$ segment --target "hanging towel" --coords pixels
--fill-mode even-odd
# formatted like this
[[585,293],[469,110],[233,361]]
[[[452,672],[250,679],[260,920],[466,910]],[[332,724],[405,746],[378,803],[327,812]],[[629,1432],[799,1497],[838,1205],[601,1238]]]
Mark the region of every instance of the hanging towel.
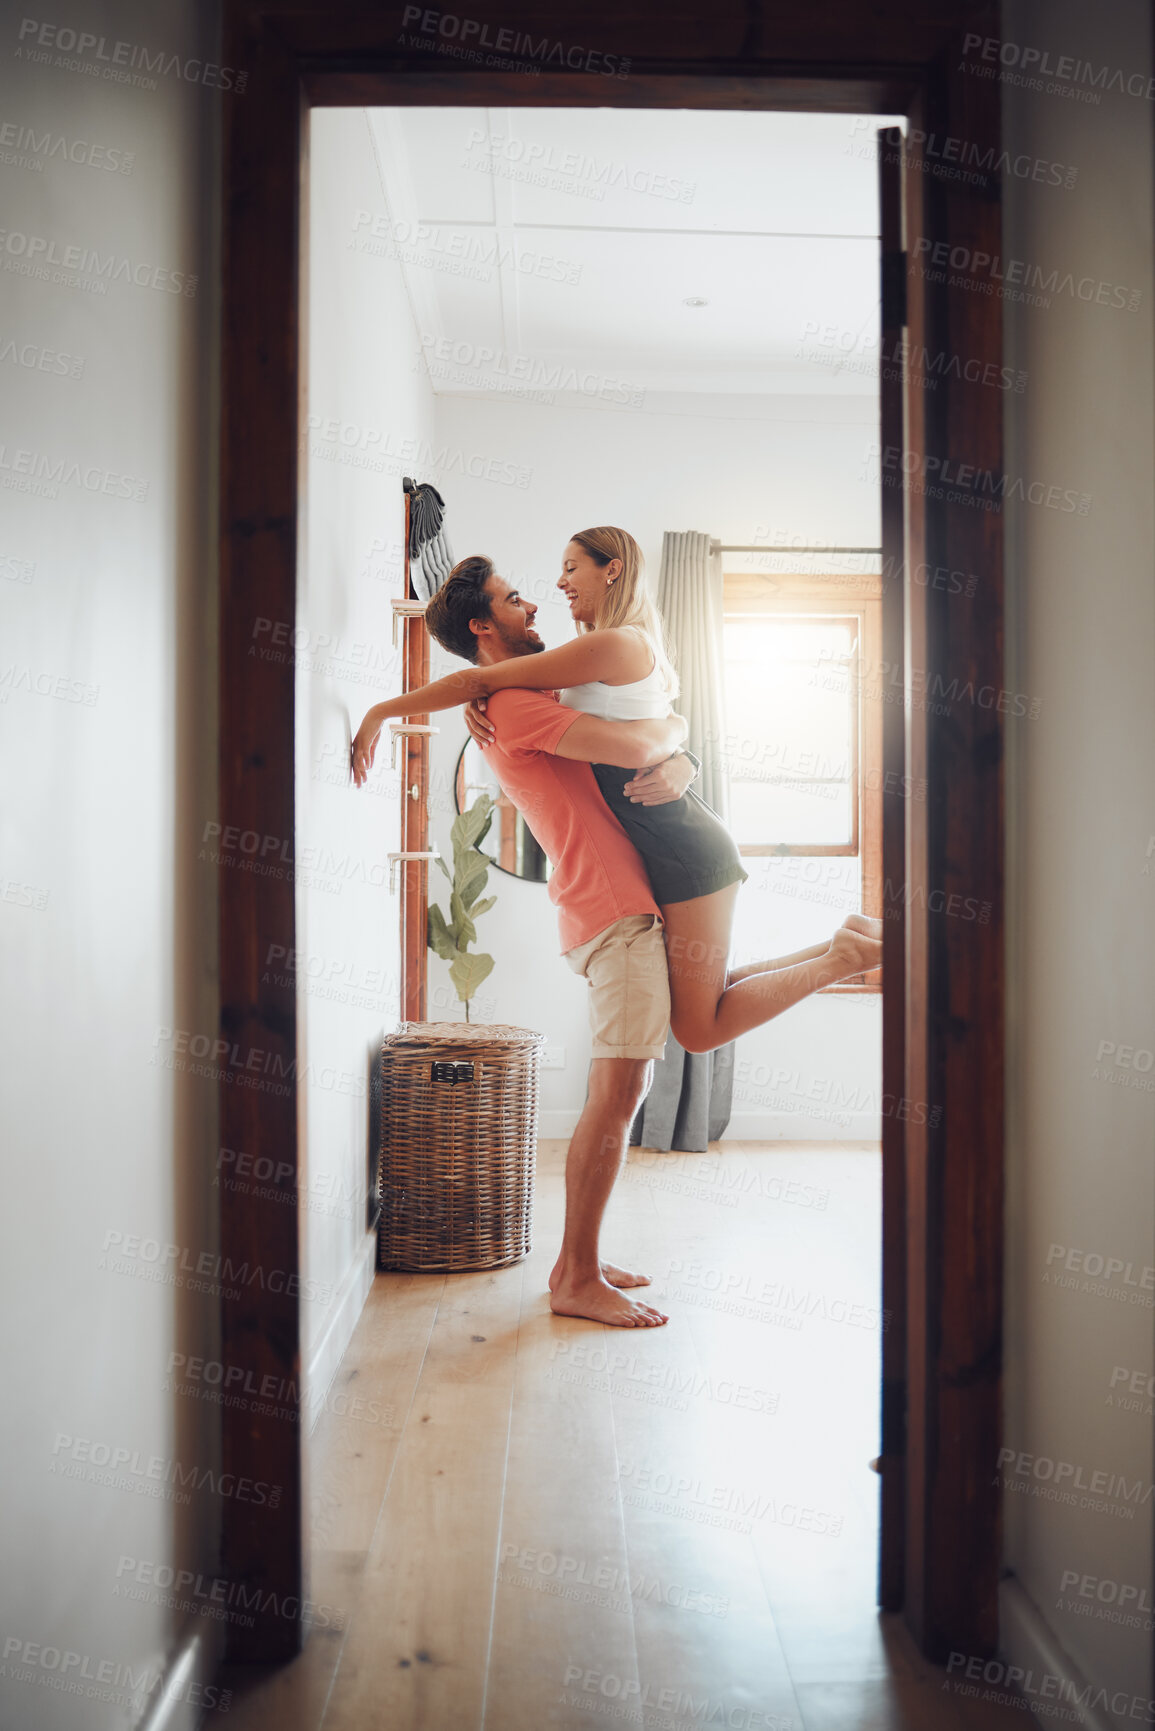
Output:
[[410,518],[409,551],[413,589],[418,598],[428,601],[445,580],[454,562],[452,551],[443,527],[445,504],[440,494],[431,483],[417,484],[407,477],[403,482],[404,489],[410,496]]

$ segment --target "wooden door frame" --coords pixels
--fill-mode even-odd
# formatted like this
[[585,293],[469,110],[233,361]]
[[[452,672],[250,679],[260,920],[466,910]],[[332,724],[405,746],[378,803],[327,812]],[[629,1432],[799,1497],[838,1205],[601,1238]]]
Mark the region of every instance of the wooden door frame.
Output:
[[[399,1013],[402,1021],[424,1021],[427,1011],[427,979],[428,863],[406,860],[400,867],[400,953],[402,974]],[[428,850],[429,832],[428,806],[430,749],[428,735],[406,734],[402,743],[403,771],[400,848],[404,854]],[[430,682],[430,648],[428,631],[423,617],[409,616],[403,620],[403,689],[409,692]],[[411,537],[411,496],[408,479],[404,483],[403,593],[406,600],[419,600],[412,578],[410,545]],[[428,725],[429,715],[416,714],[408,718],[410,724]],[[410,791],[417,787],[416,800]]]
[[[914,143],[904,199],[908,256],[928,263],[942,244],[950,269],[906,272],[911,347],[978,364],[978,383],[948,370],[933,390],[905,385],[906,450],[923,466],[912,482],[881,456],[904,510],[905,570],[883,590],[903,612],[905,728],[888,730],[887,767],[928,778],[929,798],[884,800],[884,857],[904,873],[886,887],[888,989],[884,995],[884,1163],[901,1190],[903,1221],[888,1220],[887,1412],[884,1418],[884,1605],[901,1608],[927,1656],[995,1651],[1001,1507],[993,1484],[1000,1432],[1003,1154],[1003,707],[974,694],[1004,691],[1001,512],[983,510],[977,492],[936,496],[926,483],[965,464],[1002,480],[1002,399],[982,368],[1001,363],[1001,300],[976,260],[999,256],[999,175],[951,179]],[[308,107],[438,104],[776,109],[908,115],[922,137],[999,145],[999,84],[962,55],[963,37],[998,38],[998,8],[959,0],[837,0],[785,11],[764,0],[614,0],[471,0],[467,19],[492,45],[488,70],[437,52],[439,36],[406,37],[403,5],[344,0],[226,0],[222,63],[247,73],[246,90],[224,102],[220,692],[221,826],[289,843],[294,835],[294,677],[291,663],[248,658],[255,618],[295,619],[301,368],[298,244]],[[294,895],[288,876],[259,878],[225,864],[220,873],[221,1030],[232,1078],[220,1085],[221,1143],[292,1166],[298,1149],[295,998],[261,967],[269,942],[293,945]],[[263,1595],[251,1628],[231,1630],[232,1658],[280,1661],[299,1649],[303,1627],[281,1608],[306,1596],[300,1412],[274,1418],[223,1409],[224,1469],[284,1487],[279,1507],[223,1500],[222,1568],[240,1592]],[[300,1391],[299,1222],[294,1175],[275,1209],[238,1189],[221,1189],[221,1256],[280,1271],[278,1290],[259,1280],[222,1299],[222,1359]],[[509,71],[509,34],[523,30],[562,49],[595,42],[602,70]],[[921,708],[923,687],[937,678],[963,700]],[[282,1091],[232,1085],[243,1069],[278,1077]],[[967,598],[929,576],[942,570],[978,580]],[[974,291],[951,292],[952,268]]]

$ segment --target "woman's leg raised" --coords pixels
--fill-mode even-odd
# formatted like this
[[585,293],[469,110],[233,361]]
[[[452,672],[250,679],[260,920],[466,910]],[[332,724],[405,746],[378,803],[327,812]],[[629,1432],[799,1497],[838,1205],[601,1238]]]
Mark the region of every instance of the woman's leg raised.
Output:
[[841,927],[827,946],[804,961],[747,976],[728,986],[728,961],[737,888],[736,884],[706,896],[663,906],[671,998],[671,1027],[678,1042],[689,1052],[709,1052],[782,1013],[821,987],[875,968],[881,961],[881,943],[868,935]]
[[826,954],[829,948],[830,940],[825,941],[781,957],[752,962],[729,970],[726,985],[732,985],[755,974],[777,970],[819,957]]

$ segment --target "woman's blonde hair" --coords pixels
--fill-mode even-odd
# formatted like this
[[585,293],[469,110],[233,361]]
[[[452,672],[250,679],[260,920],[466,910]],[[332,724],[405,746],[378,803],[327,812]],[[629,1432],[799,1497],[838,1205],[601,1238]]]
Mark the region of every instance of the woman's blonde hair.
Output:
[[616,527],[602,526],[579,531],[570,537],[602,568],[615,559],[620,560],[622,568],[617,578],[607,586],[599,599],[593,624],[580,626],[581,630],[606,629],[627,626],[639,628],[650,642],[666,694],[672,700],[678,695],[678,679],[670,658],[662,619],[646,585],[643,557],[638,543],[628,532]]

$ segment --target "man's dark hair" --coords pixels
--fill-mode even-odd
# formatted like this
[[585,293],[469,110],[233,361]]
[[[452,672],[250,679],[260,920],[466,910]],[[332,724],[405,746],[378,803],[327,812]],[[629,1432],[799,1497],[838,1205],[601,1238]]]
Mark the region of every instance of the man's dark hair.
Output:
[[470,555],[458,562],[428,603],[425,613],[426,626],[442,647],[475,665],[478,658],[478,637],[470,628],[471,620],[489,620],[492,603],[484,588],[495,569],[493,561],[484,555]]

